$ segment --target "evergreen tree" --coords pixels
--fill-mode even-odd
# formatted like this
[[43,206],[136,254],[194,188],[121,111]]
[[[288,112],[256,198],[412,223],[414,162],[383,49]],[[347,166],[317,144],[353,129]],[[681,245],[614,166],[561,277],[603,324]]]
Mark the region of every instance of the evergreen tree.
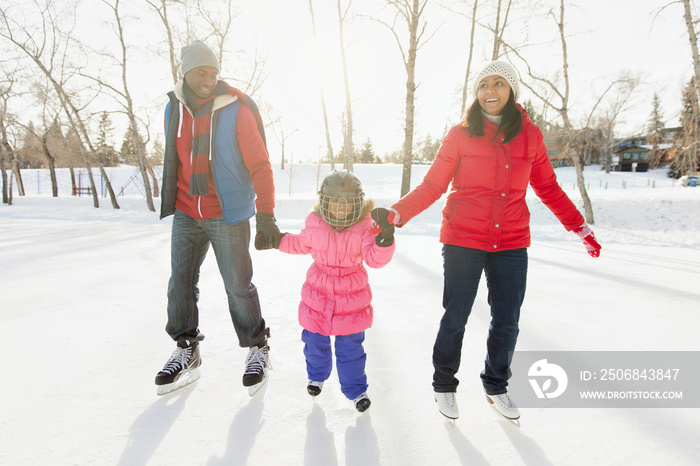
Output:
[[663,117],[659,95],[655,91],[652,101],[652,111],[649,118],[647,126],[647,136],[649,143],[653,145],[653,149],[649,155],[649,160],[653,167],[659,164],[665,151],[659,149],[659,145],[664,142],[664,130],[665,126],[663,121]]
[[[130,165],[139,165],[138,154],[134,146],[132,134],[130,129],[127,129],[123,137],[123,141],[119,153],[119,158],[122,163]],[[140,137],[139,138],[142,145],[143,143]]]
[[432,162],[437,154],[439,148],[442,142],[438,139],[433,139],[429,133],[425,138],[418,143],[418,148],[417,159],[425,163]]
[[368,137],[360,150],[359,159],[360,163],[375,163],[375,154],[372,145],[371,141]]
[[102,159],[104,166],[116,166],[119,162],[119,157],[115,148],[110,144],[111,134],[113,130],[113,126],[108,113],[103,111],[98,121],[97,136],[95,148],[97,155]]
[[31,168],[43,168],[45,160],[43,155],[43,151],[41,146],[41,142],[37,135],[33,122],[30,121],[25,130],[21,148],[17,151],[19,165],[17,166],[22,169]]
[[649,142],[653,144],[661,144],[663,141],[663,134],[665,127],[663,120],[663,113],[661,107],[660,99],[657,93],[655,91],[652,101],[652,111],[649,118],[647,128],[647,133],[649,138]]
[[153,164],[157,166],[163,165],[164,160],[165,150],[163,144],[160,139],[156,139],[153,144],[150,157],[149,157]]

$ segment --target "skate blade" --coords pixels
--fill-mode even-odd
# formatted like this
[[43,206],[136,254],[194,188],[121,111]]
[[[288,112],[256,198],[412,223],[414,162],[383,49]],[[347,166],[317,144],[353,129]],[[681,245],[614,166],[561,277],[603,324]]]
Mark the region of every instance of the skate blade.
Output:
[[172,383],[164,385],[157,386],[157,395],[160,396],[166,395],[191,384],[197,381],[201,376],[200,370],[196,368],[189,371],[189,374],[184,376]]
[[252,397],[259,391],[261,390],[266,383],[269,377],[269,369],[265,374],[262,381],[257,384],[248,387],[248,392],[250,397]]
[[510,421],[517,422],[515,421],[520,422],[518,421],[520,418],[520,414],[519,414],[515,417],[510,417],[499,411],[494,402],[487,395],[486,398],[492,409],[501,416],[506,419]]

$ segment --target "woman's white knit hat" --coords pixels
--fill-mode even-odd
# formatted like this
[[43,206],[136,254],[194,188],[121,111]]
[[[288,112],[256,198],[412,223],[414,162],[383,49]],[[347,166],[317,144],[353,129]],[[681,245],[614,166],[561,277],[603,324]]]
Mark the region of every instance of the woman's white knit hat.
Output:
[[220,62],[214,51],[206,44],[200,40],[196,40],[188,45],[181,48],[181,71],[183,76],[193,69],[202,66],[209,66],[214,68],[218,71],[220,71]]
[[475,78],[474,85],[474,97],[477,97],[479,83],[486,77],[495,75],[504,78],[510,86],[514,95],[515,101],[519,99],[520,89],[518,75],[514,67],[508,63],[503,61],[493,61],[486,64]]

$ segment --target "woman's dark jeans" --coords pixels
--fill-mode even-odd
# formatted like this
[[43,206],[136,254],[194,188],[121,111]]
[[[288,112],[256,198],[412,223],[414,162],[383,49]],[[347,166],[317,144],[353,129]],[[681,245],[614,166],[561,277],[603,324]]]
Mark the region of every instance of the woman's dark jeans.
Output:
[[488,290],[488,303],[491,309],[491,320],[487,342],[487,356],[481,378],[486,394],[499,394],[507,392],[507,382],[511,375],[510,365],[519,330],[518,324],[521,306],[525,296],[528,259],[527,248],[492,252],[449,245],[443,245],[444,269],[444,284],[443,305],[445,312],[441,320],[433,351],[433,362],[434,368],[433,387],[436,392],[455,392],[459,382],[455,375],[459,369],[465,327],[477,293],[482,271],[485,271]]

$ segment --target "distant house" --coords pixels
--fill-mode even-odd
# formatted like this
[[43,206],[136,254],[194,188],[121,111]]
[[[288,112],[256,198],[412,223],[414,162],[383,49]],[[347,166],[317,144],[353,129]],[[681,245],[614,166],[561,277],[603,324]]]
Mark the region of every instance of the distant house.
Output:
[[[645,172],[652,166],[665,165],[668,161],[674,140],[680,128],[665,128],[663,142],[654,146],[646,136],[637,136],[617,141],[613,149],[613,167],[615,171],[632,172],[632,171]],[[659,151],[654,154],[654,150]]]

